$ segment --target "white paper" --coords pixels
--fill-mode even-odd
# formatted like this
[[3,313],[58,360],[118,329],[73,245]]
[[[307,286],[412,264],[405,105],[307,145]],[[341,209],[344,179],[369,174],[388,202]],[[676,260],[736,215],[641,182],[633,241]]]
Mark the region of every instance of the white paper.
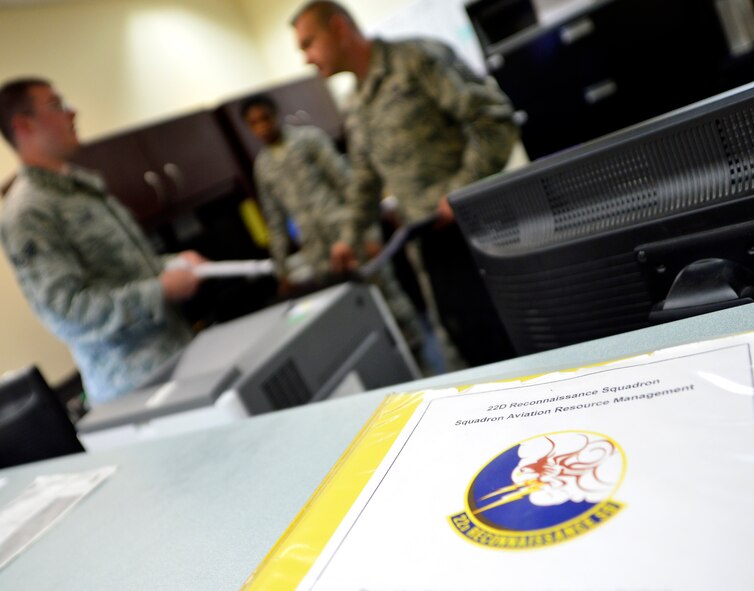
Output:
[[751,355],[752,335],[668,350],[610,365],[509,384],[481,385],[464,394],[428,393],[298,590],[317,591],[492,591],[591,590],[630,591],[749,590],[754,588],[753,533],[754,529],[754,405]]
[[262,260],[226,261],[209,262],[197,265],[193,267],[193,273],[198,276],[203,278],[216,277],[230,277],[237,276],[250,278],[260,276],[273,274],[275,270],[273,262],[269,259]]
[[79,473],[38,476],[23,493],[0,511],[0,569],[4,566],[44,533],[76,504],[102,482],[116,471],[114,465],[98,469]]
[[176,257],[167,264],[167,269],[190,269],[197,276],[203,278],[244,277],[251,278],[261,276],[274,274],[275,270],[274,264],[271,259],[265,259],[257,260],[253,259],[245,260],[214,261],[193,265],[188,261],[180,257]]

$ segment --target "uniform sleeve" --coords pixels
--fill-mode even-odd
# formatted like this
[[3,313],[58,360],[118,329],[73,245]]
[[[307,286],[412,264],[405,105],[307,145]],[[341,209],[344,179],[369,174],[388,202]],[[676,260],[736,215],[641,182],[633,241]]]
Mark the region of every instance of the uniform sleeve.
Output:
[[269,234],[269,250],[275,265],[278,277],[284,277],[286,272],[285,263],[288,247],[287,212],[275,194],[275,184],[273,180],[266,177],[261,159],[257,157],[254,166],[254,176],[265,221],[267,225]]
[[345,199],[346,194],[352,178],[351,168],[345,156],[338,151],[333,141],[325,132],[318,128],[312,128],[311,143],[313,155],[318,167],[331,186],[336,188],[341,199]]
[[166,306],[158,278],[143,279],[115,287],[91,284],[87,279],[87,274],[74,253],[62,238],[52,214],[46,211],[32,210],[10,219],[3,218],[0,233],[5,251],[24,293],[41,320],[62,340],[75,339],[79,342],[98,342],[124,338],[151,330],[165,321]]
[[491,80],[481,80],[447,47],[424,51],[419,58],[418,71],[419,83],[427,94],[432,97],[442,110],[463,126],[467,141],[461,169],[452,177],[445,188],[445,194],[503,169],[519,136],[518,128],[512,120],[513,107],[508,99]]
[[346,204],[348,211],[349,223],[345,224],[344,229],[341,235],[341,240],[356,248],[360,247],[367,232],[379,219],[379,204],[383,187],[381,178],[375,170],[369,155],[368,145],[357,126],[353,126],[349,136],[349,154],[352,170],[352,179],[346,192]]

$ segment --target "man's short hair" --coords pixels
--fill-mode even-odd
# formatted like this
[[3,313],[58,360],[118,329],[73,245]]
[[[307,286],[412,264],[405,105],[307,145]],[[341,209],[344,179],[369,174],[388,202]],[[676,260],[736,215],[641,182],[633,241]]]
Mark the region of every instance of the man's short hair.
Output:
[[339,3],[328,0],[314,0],[308,2],[298,9],[290,21],[291,26],[295,26],[296,22],[306,13],[313,13],[322,25],[326,26],[330,21],[333,16],[338,15],[344,17],[353,27],[357,27],[355,21],[349,11]]
[[260,94],[248,98],[243,101],[240,108],[240,113],[242,118],[245,118],[249,110],[256,107],[264,107],[270,110],[270,112],[275,116],[278,112],[278,107],[276,102],[268,95],[264,94]]
[[31,96],[29,92],[30,88],[36,86],[52,86],[49,81],[41,78],[29,77],[7,81],[0,89],[0,132],[9,144],[15,147],[15,138],[12,127],[12,121],[15,116],[19,114],[30,114],[33,110],[33,106]]

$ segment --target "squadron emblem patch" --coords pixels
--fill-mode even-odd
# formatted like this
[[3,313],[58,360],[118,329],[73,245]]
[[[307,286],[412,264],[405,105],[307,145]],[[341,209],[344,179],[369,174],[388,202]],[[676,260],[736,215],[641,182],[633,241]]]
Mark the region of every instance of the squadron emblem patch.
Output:
[[625,454],[617,443],[605,435],[584,431],[565,431],[539,435],[521,442],[504,451],[485,465],[471,482],[466,495],[464,511],[449,517],[451,525],[468,541],[484,546],[508,550],[519,550],[545,547],[569,540],[593,530],[619,512],[625,506],[611,498],[619,487],[625,471]]

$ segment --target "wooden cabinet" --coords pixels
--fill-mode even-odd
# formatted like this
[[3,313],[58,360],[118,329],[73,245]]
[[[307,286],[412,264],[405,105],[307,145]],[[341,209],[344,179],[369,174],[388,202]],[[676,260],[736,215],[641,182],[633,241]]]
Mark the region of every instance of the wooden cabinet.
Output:
[[167,196],[162,183],[143,149],[136,132],[112,137],[85,145],[73,160],[79,164],[101,172],[107,181],[109,191],[120,199],[142,223],[155,219],[168,208]]
[[211,112],[201,112],[151,127],[141,132],[144,149],[164,185],[164,190],[173,206],[191,207],[231,191],[236,184],[241,182],[241,174],[236,164],[235,158],[219,125]]
[[[492,42],[489,37],[481,36],[489,70],[518,109],[526,113],[526,122],[522,128],[522,138],[530,157],[535,158],[566,148],[700,100],[733,87],[746,76],[751,80],[751,69],[743,75],[744,57],[732,65],[728,44],[713,2],[709,0],[603,0],[548,25],[529,26],[509,37]],[[486,11],[468,11],[472,19],[489,18],[496,13],[485,5],[511,0],[484,0]],[[474,23],[477,31],[495,30],[492,24]]]
[[105,176],[110,191],[129,207],[140,222],[146,227],[153,227],[168,220],[175,215],[192,209],[202,204],[238,191],[248,190],[248,185],[237,163],[236,158],[213,112],[203,111],[102,139],[85,145],[74,160],[81,165],[98,170]]

